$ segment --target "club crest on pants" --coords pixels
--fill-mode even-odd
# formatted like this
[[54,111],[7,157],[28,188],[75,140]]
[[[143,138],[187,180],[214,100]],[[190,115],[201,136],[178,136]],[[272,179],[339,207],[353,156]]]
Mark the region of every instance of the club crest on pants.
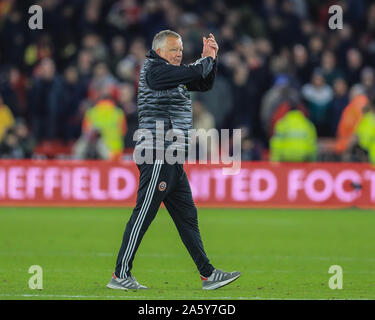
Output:
[[161,181],[163,182],[160,182],[158,187],[159,191],[165,191],[166,187],[167,187],[167,183],[165,181]]

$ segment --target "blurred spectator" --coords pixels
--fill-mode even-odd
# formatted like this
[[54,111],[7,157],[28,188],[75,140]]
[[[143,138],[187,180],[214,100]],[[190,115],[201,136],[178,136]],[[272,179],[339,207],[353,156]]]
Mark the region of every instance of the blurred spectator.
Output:
[[79,75],[80,78],[88,85],[91,76],[93,63],[94,63],[94,59],[92,53],[88,50],[81,50],[78,55],[77,63],[77,67]]
[[37,140],[41,141],[46,139],[51,140],[58,138],[59,129],[64,125],[59,118],[62,110],[63,92],[62,80],[55,70],[55,64],[53,60],[49,58],[45,58],[41,62],[38,67],[29,92],[29,108],[31,116],[32,126],[32,131]]
[[336,144],[335,148],[336,152],[339,156],[343,155],[348,148],[353,135],[358,125],[362,118],[363,110],[368,102],[368,97],[364,94],[356,96],[353,100],[351,100],[342,113],[338,126],[336,140]]
[[278,55],[273,56],[270,62],[270,69],[275,78],[281,75],[286,75],[290,78],[293,72],[293,69],[291,57],[289,53],[288,49],[285,49]]
[[80,25],[80,32],[85,33],[97,33],[99,30],[99,26],[100,28],[99,22],[101,6],[101,0],[86,0],[82,19]]
[[315,161],[317,156],[317,136],[315,128],[312,122],[307,119],[301,111],[293,109],[276,123],[274,135],[272,137],[270,141],[270,161],[293,162],[304,162]]
[[12,113],[14,117],[18,117],[21,116],[21,112],[18,100],[18,98],[17,94],[14,89],[13,89],[11,80],[13,80],[11,77],[12,73],[11,72],[12,69],[8,68],[9,67],[4,67],[0,72],[0,95],[2,96],[2,100],[4,104],[6,104]]
[[309,60],[308,54],[306,49],[303,45],[299,44],[294,46],[293,51],[293,55],[295,74],[296,77],[299,81],[299,85],[301,86],[305,84],[310,80],[312,72],[312,67]]
[[278,36],[278,40],[282,46],[289,47],[293,45],[294,43],[299,42],[301,38],[300,19],[296,12],[295,2],[290,0],[282,0],[281,3],[281,9],[280,13],[281,21],[279,28]]
[[95,62],[102,61],[106,61],[108,58],[108,51],[107,47],[100,36],[98,34],[91,32],[90,32],[85,35],[84,36],[82,40],[82,49],[86,50],[90,52]]
[[220,46],[220,51],[225,52],[227,52],[233,50],[234,43],[235,37],[235,32],[233,26],[227,23],[221,27],[221,35],[219,40]]
[[215,123],[214,118],[211,113],[208,112],[202,102],[196,99],[193,103],[193,128],[196,129],[203,129],[208,130],[212,128],[215,128]]
[[28,45],[26,49],[25,50],[25,58],[24,56],[25,63],[30,69],[39,63],[44,59],[48,58],[52,58],[53,52],[53,46],[52,42],[51,37],[48,33],[44,33],[34,42]]
[[27,100],[28,78],[24,75],[18,67],[12,66],[9,70],[9,83],[12,102],[14,100],[13,105],[17,106],[18,112],[17,116],[24,117],[28,117],[29,116],[27,108]]
[[348,88],[347,82],[342,78],[337,78],[334,82],[333,86],[334,92],[334,97],[332,103],[332,110],[330,120],[330,135],[334,137],[336,135],[338,124],[340,120],[343,111],[348,104],[349,103]]
[[350,88],[349,93],[349,101],[351,101],[355,99],[357,97],[361,95],[365,95],[366,93],[363,86],[361,84],[357,83]]
[[32,158],[34,149],[36,145],[35,139],[34,138],[29,131],[29,130],[23,120],[17,120],[17,121],[14,127],[14,133],[16,136],[18,141],[18,145],[22,151],[22,157],[20,158],[25,158],[29,159]]
[[105,144],[100,134],[99,130],[91,130],[91,131],[82,135],[73,146],[73,158],[78,159],[102,159],[102,160],[110,158],[110,153],[108,148]]
[[317,128],[318,135],[323,136],[329,136],[328,117],[333,97],[333,91],[330,86],[325,83],[325,80],[321,69],[316,69],[313,74],[311,79],[311,83],[305,84],[302,88],[302,93],[303,97],[307,104],[311,120]]
[[287,98],[279,103],[272,114],[270,124],[270,129],[269,136],[272,136],[274,133],[274,129],[277,122],[282,118],[283,118],[286,113],[293,109],[295,109],[301,111],[307,118],[309,114],[307,110],[303,104],[296,100],[292,100],[287,97]]
[[218,73],[216,76],[214,85],[212,89],[208,91],[203,93],[197,92],[191,95],[202,102],[209,113],[213,115],[215,123],[217,129],[226,128],[230,127],[227,121],[227,118],[230,113],[233,106],[233,94],[231,88],[231,83],[226,76],[225,76],[220,72],[222,66],[219,65],[218,69]]
[[290,77],[286,75],[279,75],[275,80],[274,85],[271,89],[267,91],[262,100],[261,104],[260,115],[262,123],[263,130],[268,139],[272,134],[273,129],[272,124],[272,119],[276,111],[285,103],[289,104],[298,105],[299,103],[299,93],[295,89],[290,86]]
[[256,79],[251,79],[249,69],[246,65],[239,65],[235,70],[233,76],[233,87],[232,85],[233,105],[231,115],[232,116],[231,125],[232,128],[238,128],[243,126],[248,127],[250,131],[254,130],[255,120],[255,113],[258,102],[257,100],[258,90]]
[[74,147],[74,153],[76,158],[83,159],[88,156],[93,157],[93,153],[97,158],[104,159],[119,159],[123,153],[124,144],[123,140],[127,130],[126,125],[126,119],[123,111],[114,104],[114,102],[107,97],[100,100],[91,108],[86,111],[82,126],[82,135]]
[[308,12],[307,11],[307,5],[306,0],[290,0],[293,4],[294,11],[297,16],[302,19],[307,17]]
[[117,81],[115,77],[111,74],[106,63],[104,62],[98,62],[94,67],[93,76],[90,82],[88,89],[88,97],[91,101],[95,101],[100,98],[103,91],[107,91],[111,93],[112,98],[116,96],[117,86]]
[[143,34],[145,35],[147,43],[152,44],[153,36],[161,30],[169,29],[165,16],[164,12],[161,5],[161,1],[153,0],[146,0],[143,7],[143,11],[142,16],[140,21],[142,25]]
[[132,82],[137,90],[138,81],[141,68],[142,67],[146,52],[146,48],[143,39],[136,39],[130,44],[129,54],[125,57],[117,64],[117,68],[116,73],[119,78],[124,81]]
[[375,73],[373,68],[368,66],[362,69],[360,76],[361,81],[359,83],[362,87],[363,92],[368,92],[372,90],[372,89],[375,85]]
[[336,51],[338,61],[340,66],[346,66],[348,57],[348,53],[350,49],[355,47],[357,45],[356,44],[353,38],[352,26],[344,21],[343,28],[338,30],[337,34],[338,36],[338,43],[335,53]]
[[346,21],[347,21],[357,30],[362,27],[361,17],[363,17],[366,11],[366,5],[365,0],[349,0],[347,1],[343,1],[344,14],[346,17]]
[[160,2],[163,9],[165,16],[166,22],[169,27],[169,29],[177,29],[179,24],[180,19],[182,14],[182,9],[177,5],[179,4],[175,3],[171,0],[164,0]]
[[369,102],[363,110],[363,116],[356,129],[353,141],[354,139],[355,143],[357,143],[360,148],[365,151],[366,157],[361,158],[366,160],[364,161],[369,161],[370,163],[375,164],[375,99],[374,101],[375,96],[373,93]]
[[241,138],[241,160],[244,161],[257,161],[261,160],[261,150],[260,148],[250,136],[245,135],[245,136]]
[[352,85],[360,82],[361,80],[362,60],[362,55],[358,49],[352,48],[348,50],[347,55],[347,60],[346,67],[347,65],[346,75],[349,85]]
[[2,21],[3,22],[0,34],[1,38],[2,55],[6,62],[13,65],[22,66],[24,62],[24,57],[25,49],[27,45],[27,41],[28,35],[27,26],[24,22],[22,11],[17,9],[12,9],[8,14],[7,18]]
[[373,3],[369,5],[369,7],[367,13],[363,18],[366,19],[366,24],[365,22],[366,27],[362,34],[361,41],[360,46],[361,44],[361,49],[365,51],[368,57],[369,62],[373,67],[375,64],[375,36],[374,38],[375,30],[375,3]]
[[3,139],[0,144],[0,158],[5,159],[20,159],[24,158],[24,154],[18,138],[14,131],[12,128],[7,130],[5,134]]
[[65,69],[63,81],[62,96],[63,101],[62,102],[63,109],[61,111],[61,119],[65,124],[62,129],[62,133],[61,137],[66,141],[70,141],[78,139],[80,135],[81,131],[81,127],[82,117],[79,108],[82,100],[86,99],[87,93],[87,89],[84,80],[80,79],[79,77],[77,68],[74,66],[70,66]]
[[[192,143],[191,148],[195,148],[198,149],[197,155],[197,159],[200,159],[207,154],[207,156],[213,152],[218,155],[218,149],[219,141],[211,141],[212,138],[208,139],[206,134],[208,130],[215,128],[215,121],[213,115],[208,112],[205,108],[204,104],[200,100],[195,100],[192,105],[193,111],[193,128],[197,130],[196,135],[197,139],[192,139]],[[211,150],[213,146],[216,150]],[[208,152],[203,155],[204,151]],[[203,129],[203,131],[198,129]]]
[[328,85],[332,86],[336,78],[342,77],[344,76],[343,71],[336,67],[336,58],[333,52],[331,51],[325,51],[322,56],[321,63],[322,72],[326,82]]
[[301,26],[300,24],[302,34],[301,35],[301,44],[305,47],[307,48],[309,43],[309,40],[313,35],[316,30],[316,24],[313,23],[311,19],[306,18],[301,21]]
[[2,96],[0,96],[0,142],[2,141],[7,131],[11,128],[12,128],[15,122],[14,116],[8,106],[4,104],[4,102],[2,98]]
[[310,62],[313,68],[316,68],[320,66],[320,63],[324,47],[324,42],[322,36],[318,34],[314,34],[310,39],[308,45],[309,56]]
[[111,25],[119,32],[124,32],[126,31],[130,33],[137,31],[137,25],[140,21],[142,11],[136,0],[117,0],[112,6],[107,17],[107,22]]
[[254,46],[256,51],[262,58],[265,65],[268,63],[272,55],[273,51],[273,47],[270,41],[266,38],[259,38],[255,40]]
[[126,52],[127,48],[125,39],[121,36],[116,36],[112,38],[111,43],[109,58],[107,62],[107,63],[112,74],[116,74],[117,66],[119,62],[123,59],[126,54]]
[[133,140],[134,134],[138,127],[138,121],[137,106],[135,100],[135,89],[133,84],[128,82],[119,84],[119,90],[118,105],[123,111],[125,115],[127,124],[127,131],[125,137],[124,143],[126,148],[134,148],[136,141]]

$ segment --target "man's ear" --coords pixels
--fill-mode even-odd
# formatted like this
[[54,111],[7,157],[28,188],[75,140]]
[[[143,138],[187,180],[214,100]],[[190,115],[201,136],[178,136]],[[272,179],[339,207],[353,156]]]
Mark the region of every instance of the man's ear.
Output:
[[159,47],[155,52],[160,56],[161,50]]

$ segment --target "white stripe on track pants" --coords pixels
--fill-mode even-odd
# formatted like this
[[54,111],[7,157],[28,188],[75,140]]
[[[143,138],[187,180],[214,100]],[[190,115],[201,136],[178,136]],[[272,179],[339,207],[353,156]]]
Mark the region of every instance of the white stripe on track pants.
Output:
[[197,212],[192,196],[190,185],[182,164],[175,164],[171,165],[158,160],[153,164],[147,164],[137,165],[140,172],[139,186],[137,196],[137,202],[132,214],[126,226],[118,256],[116,266],[115,275],[120,278],[126,278],[132,268],[132,263],[137,250],[143,237],[149,226],[155,217],[161,203],[164,203],[178,230],[180,236],[183,242],[195,263],[200,274],[204,276],[209,276],[212,272],[214,268],[209,262],[204,250],[198,225]]

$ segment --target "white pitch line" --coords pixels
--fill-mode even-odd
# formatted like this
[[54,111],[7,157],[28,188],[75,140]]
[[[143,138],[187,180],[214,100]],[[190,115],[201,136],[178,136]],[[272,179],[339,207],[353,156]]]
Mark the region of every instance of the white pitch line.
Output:
[[[290,274],[305,274],[307,271],[285,270],[272,270],[274,269],[265,270],[247,269],[243,271],[247,274],[256,274],[254,273],[265,274],[279,273]],[[84,273],[83,269],[72,269],[68,271],[65,269],[52,269],[48,268],[48,273]],[[374,269],[369,271],[346,271],[346,274],[354,275],[359,274],[375,274]],[[163,273],[158,269],[149,269],[145,270],[142,270],[142,273],[158,273],[162,275],[168,274],[168,271],[163,271]],[[173,270],[174,273],[186,273],[191,272],[191,270],[185,269],[180,269],[178,270]],[[23,272],[26,270],[22,268],[13,269],[13,271]],[[0,269],[0,273],[10,272],[10,270],[6,269]],[[312,274],[322,274],[321,270],[314,272],[309,272]]]
[[[305,256],[271,255],[260,255],[238,254],[234,254],[233,257],[236,258],[249,257],[253,259],[263,259],[276,260],[280,259],[311,260],[334,261],[332,260],[350,261],[354,261],[375,262],[375,258],[350,257],[330,256]],[[74,252],[50,253],[37,253],[28,251],[23,253],[23,251],[10,253],[8,252],[0,251],[0,256],[41,256],[45,257],[46,256],[62,256],[72,256],[99,257],[113,257],[115,253],[111,252],[84,253]],[[170,254],[140,253],[138,257],[148,258],[152,257],[159,258],[168,258],[183,257],[185,254]],[[212,254],[212,257],[218,258],[223,257],[227,257],[227,254]]]
[[[152,299],[152,297],[142,296],[132,296],[134,295],[128,296],[122,295],[116,296],[109,296],[105,295],[105,296],[83,295],[64,295],[42,294],[0,294],[0,297],[27,297],[25,298],[32,297],[49,297],[54,298],[52,297],[59,298],[116,298],[133,300],[134,299]],[[237,297],[239,298],[231,297],[194,297],[194,299],[252,299],[251,297],[247,298],[248,297]],[[157,300],[168,299],[170,299],[169,298],[161,296],[160,297],[159,295]],[[182,302],[185,299],[181,298]]]
[[[44,298],[42,297],[59,298],[88,298],[86,299],[94,298],[92,299],[99,298],[97,299],[104,298],[118,298],[130,300],[138,299],[153,300],[154,298],[146,296],[132,296],[134,295],[128,296],[105,296],[83,295],[62,295],[44,294],[46,295],[40,294],[0,294],[0,297],[27,297],[25,298],[33,297],[37,297]],[[192,300],[329,300],[333,298],[319,299],[297,298],[287,298],[261,297],[257,296],[253,297],[209,297],[203,296],[205,297],[191,297]],[[338,300],[371,300],[368,298],[354,299],[350,298],[346,298],[344,299],[335,299]],[[165,299],[170,300],[170,298],[158,296],[157,300],[161,300]],[[178,301],[185,301],[185,298],[175,300]]]
[[32,297],[37,297],[66,298],[121,298],[125,299],[129,298],[136,299],[144,299],[148,297],[144,296],[133,296],[129,297],[123,296],[107,296],[83,295],[64,295],[44,294],[0,294],[0,297],[27,297],[25,298]]

